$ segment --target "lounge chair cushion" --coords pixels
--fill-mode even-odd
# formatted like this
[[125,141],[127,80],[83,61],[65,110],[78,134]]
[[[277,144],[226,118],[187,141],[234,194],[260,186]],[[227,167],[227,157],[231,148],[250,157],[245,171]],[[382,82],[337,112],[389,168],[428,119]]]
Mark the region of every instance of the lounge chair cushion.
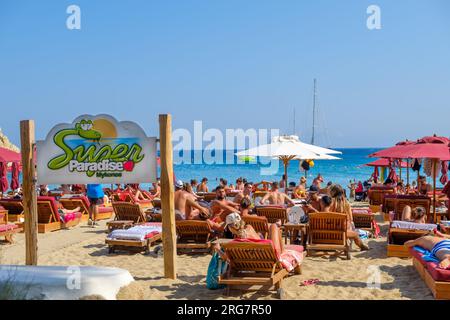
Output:
[[0,227],[0,232],[4,232],[13,230],[17,228],[18,226],[15,224],[1,224]]
[[60,217],[58,209],[58,205],[55,198],[50,196],[39,196],[37,199],[37,201],[48,201],[51,203],[52,209],[55,214],[57,222],[58,221],[60,221]]
[[106,213],[115,211],[113,209],[113,207],[110,207],[100,206],[98,208],[98,212],[101,213]]
[[300,245],[285,245],[284,248],[286,250],[290,250],[297,251],[299,253],[303,253],[304,251],[304,247]]
[[117,229],[113,231],[109,234],[107,238],[113,240],[125,240],[138,241],[142,241],[151,237],[158,233],[162,233],[162,223],[146,223],[146,224],[135,226],[131,228],[127,229]]
[[431,276],[435,281],[446,282],[450,282],[450,270],[446,270],[444,269],[438,268],[438,263],[432,262],[428,262],[423,259],[423,254],[417,251],[412,248],[410,248],[410,252],[412,256],[416,258],[429,272]]
[[397,220],[392,222],[391,227],[393,228],[406,229],[413,230],[417,230],[432,231],[437,228],[437,224],[423,224],[405,221],[397,221]]

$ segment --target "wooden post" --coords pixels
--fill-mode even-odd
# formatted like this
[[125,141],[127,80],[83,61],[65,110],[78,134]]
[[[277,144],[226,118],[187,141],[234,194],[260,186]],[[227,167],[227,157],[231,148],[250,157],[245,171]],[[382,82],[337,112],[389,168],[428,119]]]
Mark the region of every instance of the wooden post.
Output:
[[33,120],[24,120],[20,122],[21,142],[22,168],[22,180],[24,216],[26,255],[26,265],[37,265],[37,249],[37,224],[38,220],[37,213],[36,175],[34,159],[35,128]]
[[176,268],[176,234],[175,221],[174,198],[173,164],[172,138],[171,137],[172,130],[171,121],[171,115],[167,114],[159,115],[160,139],[161,185],[161,197],[162,219],[163,249],[164,247],[164,273],[166,278],[177,279]]
[[410,182],[410,178],[409,174],[410,162],[408,157],[407,162],[407,184],[411,183]]

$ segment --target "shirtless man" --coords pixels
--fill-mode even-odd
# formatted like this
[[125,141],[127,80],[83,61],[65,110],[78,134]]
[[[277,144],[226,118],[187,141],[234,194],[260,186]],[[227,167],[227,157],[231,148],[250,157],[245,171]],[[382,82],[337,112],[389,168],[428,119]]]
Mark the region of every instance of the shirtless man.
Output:
[[273,182],[271,186],[271,191],[269,192],[262,198],[261,203],[265,203],[267,200],[272,205],[283,205],[287,204],[289,206],[294,206],[295,204],[286,194],[282,193],[279,192],[279,185],[277,182]]
[[204,177],[201,182],[197,187],[197,192],[207,192],[205,193],[209,192],[208,186],[207,185],[208,179],[205,177]]
[[317,187],[320,191],[321,187],[321,183],[325,182],[324,181],[324,180],[320,173],[318,175],[313,181],[312,185],[317,186]]
[[183,190],[183,181],[177,181],[175,185],[174,202],[175,200],[175,214],[177,220],[201,220],[200,214],[202,214],[209,217],[209,210],[206,208],[199,205],[195,200],[194,195],[190,193]]
[[216,189],[216,199],[211,202],[211,211],[213,215],[212,219],[216,222],[224,222],[227,215],[233,212],[239,212],[239,204],[226,200],[226,192],[224,186],[218,186]]
[[437,237],[435,236],[431,236],[427,235],[417,239],[405,242],[406,247],[411,247],[418,246],[430,251],[440,262],[438,266],[443,269],[447,269],[450,268],[450,239],[450,235],[444,235],[439,233]]
[[251,200],[251,197],[253,188],[252,184],[247,182],[248,183],[245,183],[243,191],[239,193],[234,197],[233,202],[239,204],[240,204],[243,199],[247,199]]

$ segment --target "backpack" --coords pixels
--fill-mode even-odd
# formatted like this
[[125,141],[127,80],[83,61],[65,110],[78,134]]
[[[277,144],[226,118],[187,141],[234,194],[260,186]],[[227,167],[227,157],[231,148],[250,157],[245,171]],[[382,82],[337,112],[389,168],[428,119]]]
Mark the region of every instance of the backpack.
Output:
[[224,274],[226,271],[228,267],[228,263],[224,261],[222,261],[220,271],[219,268],[220,264],[219,262],[221,259],[218,253],[214,251],[214,253],[209,264],[206,279],[206,284],[207,288],[212,290],[221,289],[227,287],[224,285],[219,285],[218,283],[218,279],[219,275]]

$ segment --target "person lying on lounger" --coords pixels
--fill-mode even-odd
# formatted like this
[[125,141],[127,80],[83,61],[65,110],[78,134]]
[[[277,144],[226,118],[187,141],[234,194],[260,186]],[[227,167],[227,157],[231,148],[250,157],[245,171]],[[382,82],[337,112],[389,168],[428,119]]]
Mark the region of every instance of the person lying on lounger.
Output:
[[175,214],[177,220],[202,220],[210,215],[209,209],[201,206],[197,203],[196,198],[192,193],[187,192],[184,188],[184,183],[180,180],[178,180],[175,185],[174,201],[175,203]]
[[[232,213],[227,216],[224,224],[224,228],[229,230],[233,234],[235,238],[242,239],[251,239],[260,240],[265,239],[263,235],[255,231],[255,229],[250,225],[245,223],[242,219],[239,213]],[[279,227],[275,224],[270,224],[269,228],[269,232],[268,239],[272,241],[276,251],[280,253],[283,252],[283,245],[280,231]],[[214,248],[220,255],[220,245],[216,244]]]
[[411,247],[418,246],[430,251],[432,255],[437,258],[440,262],[438,266],[443,269],[450,269],[450,235],[444,235],[439,233],[440,236],[433,236],[427,235],[420,238],[414,240],[410,240],[404,243],[407,247]]
[[426,212],[425,208],[421,207],[417,207],[413,209],[410,209],[412,208],[408,205],[404,207],[402,214],[402,221],[407,221],[416,223],[425,224],[427,220]]

